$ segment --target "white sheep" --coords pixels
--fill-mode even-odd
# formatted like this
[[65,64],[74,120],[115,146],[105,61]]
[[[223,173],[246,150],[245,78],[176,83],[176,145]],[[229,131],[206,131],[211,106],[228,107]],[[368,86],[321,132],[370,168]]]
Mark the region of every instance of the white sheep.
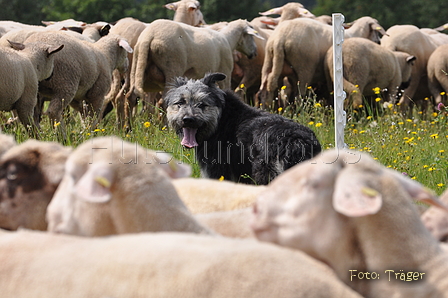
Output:
[[312,161],[296,166],[275,179],[257,199],[252,226],[258,239],[301,250],[329,265],[342,281],[366,297],[448,297],[448,256],[441,249],[438,242],[427,230],[419,218],[419,214],[412,199],[434,204],[441,205],[433,193],[417,182],[381,165],[367,154],[354,151],[341,151],[334,149],[322,153]]
[[[295,19],[282,21],[276,28],[270,37],[266,45],[265,54],[265,58],[262,70],[262,81],[258,95],[256,105],[261,105],[265,108],[270,108],[273,102],[275,93],[277,91],[279,79],[289,75],[293,81],[294,87],[300,80],[299,90],[300,94],[304,95],[307,87],[319,82],[325,82],[324,65],[324,58],[329,48],[331,47],[333,38],[332,27],[319,21],[308,18],[297,18]],[[385,33],[384,29],[380,26],[377,20],[370,17],[363,17],[356,20],[350,28],[344,31],[344,35],[346,39],[352,37],[362,37],[379,43],[379,33]],[[281,105],[286,105],[285,101]]]
[[33,119],[34,113],[34,109],[37,103],[38,87],[39,82],[50,77],[54,69],[54,63],[55,53],[59,52],[65,45],[59,42],[50,43],[38,42],[26,42],[26,44],[10,42],[12,48],[0,47],[0,110],[5,111],[16,110],[19,120],[26,126],[32,126],[33,135],[35,135],[38,124]]
[[202,78],[206,73],[217,71],[226,74],[227,78],[220,83],[222,88],[230,88],[230,82],[233,65],[232,51],[236,49],[250,57],[256,55],[256,47],[253,37],[258,35],[246,20],[239,19],[231,22],[219,32],[208,28],[198,28],[168,20],[157,20],[151,23],[140,35],[135,48],[134,57],[131,70],[131,87],[125,98],[131,110],[136,103],[130,99],[134,91],[138,97],[143,97],[145,92],[156,92],[163,91],[168,88],[166,84],[171,82],[175,77],[182,76],[197,79]]
[[432,95],[435,105],[437,105],[442,102],[447,105],[446,95],[444,99],[442,94],[445,94],[448,92],[448,44],[438,46],[430,56],[428,60],[427,67],[428,83],[428,87]]
[[196,219],[205,226],[211,229],[215,232],[221,235],[226,237],[237,238],[256,238],[250,226],[250,222],[252,214],[252,209],[250,206],[249,208],[237,209],[229,211],[221,211],[206,213],[201,213],[195,214]]
[[[411,74],[412,79],[408,88],[403,93],[399,101],[402,112],[405,113],[411,111],[415,102],[422,104],[422,109],[426,109],[427,102],[424,98],[432,96],[428,89],[427,72],[427,65],[429,57],[440,44],[440,40],[432,37],[436,34],[427,34],[416,26],[410,25],[396,25],[389,28],[381,40],[381,46],[393,51],[402,51],[414,56],[417,58]],[[445,43],[448,43],[448,38],[447,38]]]
[[259,186],[235,183],[230,181],[221,181],[214,179],[190,178],[180,178],[172,181],[175,188],[181,199],[192,213],[205,213],[221,211],[228,211],[250,207],[255,201],[257,195],[266,189],[266,186],[261,185]]
[[[116,118],[119,128],[122,128],[125,123],[125,95],[128,91],[130,87],[130,75],[131,67],[129,67],[124,73],[114,69],[112,83],[110,91],[106,97],[103,109],[106,109],[108,102],[112,103],[116,110]],[[118,35],[126,39],[128,42],[131,48],[134,48],[140,34],[146,28],[148,24],[145,23],[133,18],[128,17],[119,20],[111,29],[109,33]],[[133,53],[128,53],[128,57],[129,65],[132,66]]]
[[166,153],[155,152],[127,142],[115,137],[98,137],[83,143],[71,154],[66,163],[64,176],[47,210],[48,231],[88,236],[96,236],[147,231],[179,231],[201,233],[213,233],[197,222],[184,204],[179,198],[169,178],[183,177],[190,174],[190,167],[179,163]]
[[[94,119],[93,126],[99,119],[105,95],[109,92],[112,79],[112,73],[114,69],[125,70],[127,66],[127,53],[133,51],[126,40],[118,36],[109,34],[98,41],[94,43],[83,41],[62,32],[57,31],[49,32],[36,32],[28,38],[26,42],[44,42],[52,44],[64,43],[65,47],[65,55],[60,55],[55,59],[53,75],[47,80],[40,82],[39,89],[40,95],[50,98],[50,103],[46,112],[51,120],[56,123],[60,121],[62,130],[65,134],[65,127],[62,115],[64,109],[69,105],[81,112],[84,117],[90,116]],[[85,110],[83,106],[84,100],[88,106]]]
[[[448,212],[445,210],[436,206],[431,206],[420,216],[425,226],[431,233],[436,239],[442,242],[448,242]],[[448,191],[446,190],[440,197],[440,199],[443,203],[448,204]]]
[[65,147],[57,143],[51,142],[43,142],[31,139],[9,149],[0,159],[0,228],[11,230],[15,230],[20,227],[24,228],[40,230],[47,230],[47,224],[45,220],[46,209],[62,178],[64,173],[64,164],[72,148]]
[[200,9],[200,2],[195,0],[183,0],[175,2],[169,3],[165,5],[165,8],[175,11],[175,14],[173,19],[174,21],[186,24],[193,26],[200,26],[205,24],[202,13]]
[[226,298],[230,297],[263,298],[273,297],[282,298],[361,298],[361,296],[342,283],[327,266],[300,252],[257,241],[211,237],[207,236],[182,233],[150,233],[91,238],[86,238],[23,230],[16,232],[0,231],[0,285],[2,298],[44,297],[49,298],[109,297],[120,298],[170,298],[174,297],[191,298]]
[[[393,102],[400,97],[399,93],[409,85],[411,78],[412,67],[416,58],[404,52],[392,51],[385,48],[367,39],[363,38],[354,37],[344,41],[342,46],[343,66],[344,73],[343,78],[344,89],[347,94],[346,107],[350,103],[355,110],[363,103],[363,96],[375,96],[375,89],[379,88],[380,90],[387,89],[387,94],[384,101]],[[331,91],[334,77],[333,68],[333,47],[330,47],[325,58],[325,73]]]

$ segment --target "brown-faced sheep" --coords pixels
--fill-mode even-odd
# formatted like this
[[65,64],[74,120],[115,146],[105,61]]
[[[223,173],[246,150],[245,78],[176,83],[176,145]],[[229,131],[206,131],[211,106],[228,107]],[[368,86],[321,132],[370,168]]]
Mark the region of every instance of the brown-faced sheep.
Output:
[[413,105],[417,103],[421,104],[421,108],[425,110],[428,102],[424,99],[431,96],[431,92],[429,91],[427,77],[427,65],[429,57],[440,44],[432,38],[433,34],[426,34],[416,26],[410,25],[396,25],[391,27],[386,32],[388,33],[381,40],[381,46],[393,51],[402,51],[414,56],[417,58],[411,74],[412,79],[408,88],[404,91],[402,96],[399,101],[402,112],[405,113],[412,111]]
[[[356,110],[363,102],[363,96],[375,96],[374,88],[382,89],[387,88],[388,97],[384,100],[391,102],[395,102],[399,93],[408,85],[411,78],[412,67],[415,61],[415,57],[403,52],[391,51],[365,38],[360,38],[354,37],[344,41],[342,46],[343,66],[343,78],[344,90],[347,94],[346,106],[350,105]],[[329,84],[333,83],[333,46],[327,51],[325,69]]]
[[[325,56],[332,43],[333,34],[331,26],[315,20],[307,18],[297,18],[292,20],[288,20],[281,22],[270,37],[267,43],[265,53],[265,58],[262,70],[262,83],[257,98],[258,98],[257,105],[261,104],[265,108],[270,108],[273,102],[275,93],[277,91],[279,79],[288,76],[292,78],[292,85],[296,86],[299,81],[299,94],[305,94],[307,86],[319,83],[325,82],[324,66]],[[379,25],[378,21],[370,17],[363,17],[356,20],[352,26],[344,32],[346,39],[352,37],[361,37],[369,39],[376,42],[379,41],[379,34],[385,32],[383,28]],[[287,70],[289,74],[283,72]]]
[[[133,52],[127,41],[119,36],[109,34],[94,43],[83,41],[59,31],[51,32],[37,32],[28,38],[26,42],[46,42],[52,44],[64,43],[66,51],[64,55],[58,55],[55,60],[53,75],[48,79],[39,83],[39,94],[51,99],[46,113],[52,121],[61,123],[61,130],[65,134],[65,127],[62,115],[64,109],[70,105],[85,117],[90,116],[94,119],[93,125],[98,121],[103,104],[105,95],[109,92],[112,80],[112,73],[114,69],[125,70],[128,65],[127,60],[127,52]],[[84,100],[87,106],[85,110],[84,105]]]
[[151,297],[164,298],[180,297],[185,298],[225,298],[234,297],[257,298],[329,298],[361,298],[361,296],[342,283],[335,275],[329,267],[303,253],[279,247],[271,244],[254,241],[180,233],[149,233],[106,237],[86,238],[24,230],[16,232],[0,231],[0,286],[3,298],[23,298],[27,297],[64,298],[94,297],[135,298]]
[[15,230],[20,227],[30,229],[43,230],[47,230],[47,224],[45,218],[46,209],[64,174],[64,164],[71,150],[57,143],[49,142],[42,142],[35,140],[29,140],[10,149],[4,154],[0,160],[0,228],[11,230]]
[[46,43],[41,41],[23,43],[18,43],[10,42],[12,48],[0,47],[0,110],[5,111],[16,110],[19,120],[26,126],[32,126],[32,134],[36,136],[38,124],[33,120],[34,114],[34,109],[37,103],[38,87],[39,82],[50,77],[54,71],[54,63],[55,53],[59,52],[65,45],[60,42]]
[[444,44],[446,45],[439,46],[431,55],[428,60],[427,68],[428,80],[428,86],[431,93],[433,97],[435,105],[437,105],[442,102],[446,105],[447,104],[446,95],[448,91],[448,44]]
[[398,172],[387,168],[365,153],[333,149],[322,153],[310,162],[301,164],[280,176],[269,185],[267,190],[257,198],[252,225],[258,239],[301,250],[328,264],[345,283],[366,297],[448,297],[448,256],[441,248],[438,242],[428,231],[423,224],[413,200],[436,204],[446,209],[430,190]]
[[145,149],[136,144],[132,144],[115,137],[99,137],[87,141],[75,149],[68,159],[65,166],[65,173],[60,185],[47,209],[48,231],[86,236],[97,236],[148,231],[177,231],[199,233],[213,233],[208,229],[201,225],[193,216],[178,196],[169,178],[182,177],[190,173],[190,168],[177,162],[169,155]]

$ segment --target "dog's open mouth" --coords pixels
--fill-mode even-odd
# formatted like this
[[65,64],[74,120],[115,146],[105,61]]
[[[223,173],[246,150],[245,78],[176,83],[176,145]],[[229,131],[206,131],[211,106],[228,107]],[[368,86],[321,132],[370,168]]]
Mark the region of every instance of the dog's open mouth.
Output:
[[180,144],[188,148],[192,148],[198,146],[198,144],[196,140],[196,136],[197,128],[185,127],[183,129],[183,138]]

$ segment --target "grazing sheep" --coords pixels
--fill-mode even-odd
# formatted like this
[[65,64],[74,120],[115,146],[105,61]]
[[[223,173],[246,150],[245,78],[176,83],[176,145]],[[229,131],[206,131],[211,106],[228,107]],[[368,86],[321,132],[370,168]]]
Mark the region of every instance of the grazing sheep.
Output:
[[86,142],[79,146],[69,157],[65,166],[65,174],[48,208],[47,217],[49,231],[86,236],[97,236],[148,231],[178,231],[200,233],[212,233],[208,229],[197,222],[178,196],[169,178],[183,177],[190,174],[190,168],[175,161],[168,154],[154,152],[124,141],[116,137],[99,137]]
[[195,0],[183,0],[171,3],[165,5],[165,8],[176,11],[173,20],[181,23],[188,24],[192,26],[200,26],[205,24],[202,13],[200,9],[200,2]]
[[257,47],[257,54],[254,58],[250,59],[239,51],[234,51],[234,65],[231,78],[232,80],[232,87],[239,96],[244,99],[247,104],[253,105],[254,101],[254,96],[260,87],[261,81],[261,72],[263,65],[265,54],[265,47],[268,39],[273,30],[267,30],[259,27],[251,21],[250,23],[263,39],[258,38],[254,39]]
[[[116,118],[119,128],[122,128],[125,123],[125,95],[128,91],[130,86],[130,75],[131,67],[128,67],[126,71],[123,73],[118,70],[114,70],[112,83],[110,91],[105,100],[103,108],[107,108],[107,103],[111,102],[115,106],[116,112]],[[127,40],[131,48],[134,48],[140,34],[145,28],[149,25],[133,18],[128,17],[119,20],[111,29],[109,33],[118,35]],[[133,53],[128,53],[127,57],[130,65],[132,65]]]
[[[439,208],[435,206],[431,206],[422,214],[421,218],[423,222],[426,227],[436,239],[442,242],[448,242],[448,214],[446,210]],[[440,199],[443,203],[448,204],[448,191],[446,190],[440,197]]]
[[201,78],[208,72],[217,71],[226,74],[227,78],[219,85],[224,88],[230,88],[231,73],[233,68],[233,62],[232,51],[236,49],[249,57],[256,55],[256,47],[253,36],[259,36],[246,20],[237,20],[230,22],[220,32],[207,28],[198,28],[168,20],[156,20],[149,25],[140,35],[136,45],[131,72],[131,86],[126,98],[130,111],[136,105],[130,98],[134,91],[138,96],[143,97],[145,92],[158,92],[167,89],[166,82],[171,82],[175,77],[184,76],[197,79]]
[[[360,38],[355,37],[345,40],[342,46],[344,90],[347,92],[349,100],[345,101],[346,105],[351,104],[355,110],[363,103],[363,96],[375,96],[374,88],[378,88],[382,89],[387,88],[389,97],[385,97],[386,101],[394,102],[399,97],[399,93],[408,86],[411,79],[411,75],[412,67],[416,58],[404,52],[391,51],[365,38]],[[325,70],[328,79],[327,80],[330,90],[333,82],[333,47],[330,47],[326,55]]]
[[254,203],[257,195],[266,189],[266,186],[259,185],[259,186],[235,183],[230,181],[220,181],[215,179],[195,178],[180,178],[172,181],[175,188],[181,199],[192,213],[205,213],[221,211],[229,211],[249,207]]
[[383,36],[381,40],[381,46],[393,51],[402,51],[414,56],[417,58],[411,74],[412,79],[408,88],[404,91],[402,96],[399,101],[402,112],[405,113],[411,112],[414,104],[416,103],[420,104],[422,111],[426,109],[427,102],[425,98],[430,96],[431,94],[428,87],[427,74],[427,65],[429,57],[440,44],[436,40],[431,37],[435,34],[426,34],[416,26],[410,25],[396,25],[391,27],[386,31],[387,35]]
[[433,193],[417,182],[381,165],[367,154],[353,151],[341,151],[334,149],[322,153],[310,162],[299,165],[280,176],[258,198],[255,206],[252,227],[258,239],[301,250],[329,265],[336,273],[340,279],[365,297],[448,297],[448,257],[441,249],[438,242],[427,230],[421,221],[416,207],[412,199],[442,206]]
[[[89,116],[94,119],[93,126],[99,119],[105,95],[109,92],[112,79],[112,73],[114,69],[125,70],[127,66],[127,53],[133,51],[126,40],[118,36],[109,34],[98,41],[94,43],[83,41],[59,31],[53,32],[37,32],[28,38],[26,42],[46,42],[52,44],[59,44],[63,43],[65,46],[65,53],[56,57],[54,64],[55,65],[53,75],[48,79],[39,83],[39,91],[40,95],[50,98],[50,103],[46,112],[52,121],[61,123],[61,130],[65,134],[65,127],[62,115],[65,108],[70,105],[85,117]],[[87,105],[87,111],[83,108],[84,100]],[[36,119],[40,116],[36,114]]]
[[[279,79],[290,75],[294,87],[300,80],[299,93],[304,95],[307,87],[314,84],[325,82],[324,65],[325,55],[332,44],[333,36],[331,26],[315,20],[307,18],[297,18],[292,20],[286,20],[280,23],[271,35],[266,45],[265,54],[265,58],[262,70],[262,83],[257,98],[257,105],[261,105],[266,108],[271,108],[276,90],[277,92]],[[350,28],[344,31],[345,38],[356,37],[361,37],[369,39],[379,43],[379,33],[385,33],[384,29],[379,25],[378,21],[370,17],[363,17],[356,20]],[[293,73],[281,73],[286,70]],[[286,105],[285,101],[281,105]]]
[[0,47],[0,110],[5,111],[16,110],[19,119],[25,127],[32,126],[32,134],[36,136],[38,124],[33,119],[34,113],[34,109],[37,103],[38,86],[39,82],[50,77],[53,73],[54,59],[59,56],[54,54],[60,51],[64,46],[62,42],[47,43],[38,41],[36,42],[26,42],[26,44],[10,42],[12,48]]
[[0,159],[0,228],[11,230],[17,230],[19,227],[24,228],[40,230],[47,230],[47,225],[45,218],[46,209],[62,178],[64,173],[64,164],[67,158],[70,153],[71,149],[54,142],[42,142],[31,139],[8,150]]
[[[446,105],[447,103],[446,96],[442,96],[442,92],[448,92],[448,44],[438,46],[434,51],[429,58],[427,63],[428,85],[429,89],[433,97],[435,105],[437,105],[442,102]],[[443,101],[443,97],[445,97]]]
[[230,297],[263,298],[273,297],[284,298],[361,298],[361,296],[342,283],[327,266],[300,252],[257,241],[211,237],[181,233],[151,233],[92,238],[85,238],[32,231],[7,232],[0,230],[0,286],[3,298],[43,297],[48,298],[110,297],[119,298],[170,298],[174,297],[191,298],[226,298]]

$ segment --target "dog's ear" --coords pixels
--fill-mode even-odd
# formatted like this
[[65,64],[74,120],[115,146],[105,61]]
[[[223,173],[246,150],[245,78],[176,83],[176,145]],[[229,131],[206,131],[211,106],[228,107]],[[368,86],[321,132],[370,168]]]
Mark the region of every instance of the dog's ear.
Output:
[[202,80],[201,78],[201,82],[210,87],[214,86],[217,81],[221,81],[225,79],[226,79],[226,75],[222,73],[209,73],[211,74],[206,74],[206,75]]
[[170,85],[171,88],[177,88],[186,84],[187,84],[188,80],[188,78],[178,76],[180,77],[175,77]]

